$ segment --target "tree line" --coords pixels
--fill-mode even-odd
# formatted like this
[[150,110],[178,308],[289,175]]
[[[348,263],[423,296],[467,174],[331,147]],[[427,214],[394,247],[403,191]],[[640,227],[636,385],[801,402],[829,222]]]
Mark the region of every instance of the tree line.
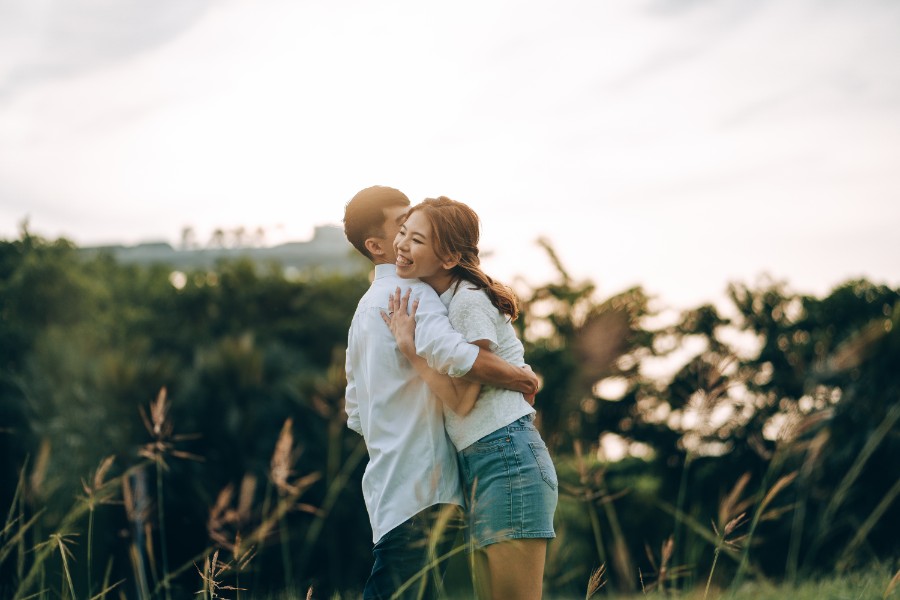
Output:
[[[361,439],[345,427],[343,362],[347,329],[357,301],[368,286],[368,265],[361,262],[358,274],[288,277],[279,265],[237,260],[183,274],[176,283],[166,265],[124,265],[107,255],[85,257],[66,239],[45,240],[24,229],[18,239],[0,242],[0,513],[10,514],[0,542],[0,597],[26,580],[38,554],[2,549],[36,547],[51,535],[78,534],[71,548],[83,570],[70,585],[96,595],[105,577],[162,595],[174,589],[196,591],[201,552],[214,548],[239,560],[240,535],[255,542],[241,582],[259,589],[314,586],[327,592],[360,589],[371,563],[370,531],[359,485],[366,459]],[[660,307],[640,286],[602,298],[593,282],[573,280],[546,241],[542,243],[556,266],[556,279],[539,286],[517,288],[524,310],[516,323],[526,347],[526,358],[544,382],[537,400],[540,427],[553,452],[560,478],[559,539],[550,549],[546,584],[563,594],[579,589],[601,562],[611,589],[687,589],[712,579],[730,581],[756,577],[799,578],[900,557],[900,426],[900,291],[864,280],[847,281],[822,297],[793,293],[783,281],[729,284],[727,306],[702,305],[679,313]],[[106,477],[123,482],[100,510],[94,503]],[[109,559],[87,561],[87,548],[108,548]],[[74,504],[88,508],[72,518]]]

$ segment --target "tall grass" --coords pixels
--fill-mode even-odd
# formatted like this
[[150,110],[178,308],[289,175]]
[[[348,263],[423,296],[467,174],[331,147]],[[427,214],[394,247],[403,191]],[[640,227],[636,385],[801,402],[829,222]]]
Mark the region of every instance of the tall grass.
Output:
[[[140,449],[139,454],[151,460],[154,466],[156,481],[156,502],[158,514],[158,526],[163,575],[161,580],[156,572],[155,564],[151,563],[157,584],[161,581],[165,594],[165,600],[171,600],[171,592],[167,576],[169,572],[168,545],[166,531],[164,481],[163,472],[168,469],[166,461],[167,457],[198,460],[203,458],[181,450],[174,445],[178,442],[195,438],[195,435],[174,434],[174,425],[170,416],[166,390],[164,386],[150,405],[150,416],[141,408],[141,416],[145,426],[153,440]],[[150,551],[149,556],[154,557]]]
[[[187,436],[175,434],[164,389],[143,416],[151,441],[141,447],[139,460],[115,473],[118,459],[106,456],[82,484],[82,491],[56,520],[48,520],[45,508],[27,506],[28,489],[43,478],[47,457],[22,465],[0,534],[0,567],[14,560],[11,599],[44,598],[103,600],[110,597],[162,600],[178,595],[186,580],[195,582],[191,591],[204,598],[253,599],[263,567],[259,552],[276,545],[285,598],[299,597],[298,584],[304,583],[304,596],[313,597],[308,569],[328,517],[366,451],[361,442],[347,453],[331,447],[324,499],[318,508],[303,502],[302,497],[322,475],[296,473],[299,449],[293,437],[293,421],[286,419],[277,440],[273,440],[266,498],[260,511],[256,504],[257,476],[247,473],[239,485],[223,487],[208,510],[208,543],[182,564],[171,564],[166,549],[163,476],[170,460],[199,458],[177,447]],[[674,518],[675,530],[658,545],[644,543],[651,572],[639,570],[628,550],[628,530],[619,519],[615,504],[626,501],[628,490],[611,491],[602,465],[590,464],[579,444],[571,460],[578,483],[562,485],[564,501],[574,503],[584,515],[600,568],[577,564],[566,567],[584,572],[584,597],[626,598],[636,589],[643,596],[696,598],[700,600],[788,598],[822,600],[822,581],[799,579],[798,566],[807,499],[801,486],[793,503],[782,499],[788,489],[805,485],[825,450],[828,437],[819,433],[808,439],[795,433],[780,441],[766,471],[756,483],[748,472],[737,477],[709,516],[688,511],[689,461],[685,466],[674,505],[656,497],[658,511]],[[842,550],[838,566],[848,571],[829,578],[831,590],[857,589],[847,598],[900,598],[900,572],[886,563],[859,573],[849,571],[852,556],[900,494],[900,482],[888,490]],[[790,518],[785,585],[776,586],[765,578],[755,555],[760,523]],[[98,512],[123,511],[133,532],[128,543],[129,577],[112,582],[113,556],[102,556],[96,543]],[[863,466],[900,419],[900,408],[892,409],[844,474],[824,514],[832,518],[847,499]],[[446,522],[440,521],[430,536],[431,561],[402,588],[413,589],[466,551],[463,544],[438,557],[435,540],[444,533]],[[688,533],[705,543],[709,567],[678,563],[675,558]],[[304,537],[289,538],[287,515],[299,512],[309,515]],[[830,531],[830,520],[819,519],[808,552],[813,552]],[[156,508],[150,503],[149,468],[156,474]],[[800,457],[799,469],[787,470],[788,457]],[[98,560],[105,562],[102,580],[94,581]],[[688,574],[700,583],[692,588],[682,585]],[[565,560],[563,553],[551,548],[551,560]],[[151,535],[154,523],[159,532],[157,545]],[[569,529],[552,546],[573,535]],[[478,581],[471,581],[466,589],[478,589]],[[801,425],[799,434],[811,429],[809,423]],[[449,586],[447,594],[466,593]]]

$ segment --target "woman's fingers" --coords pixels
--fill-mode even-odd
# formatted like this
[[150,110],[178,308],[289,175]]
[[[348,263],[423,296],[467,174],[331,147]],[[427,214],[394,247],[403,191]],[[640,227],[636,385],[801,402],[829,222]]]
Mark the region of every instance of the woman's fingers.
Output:
[[[411,295],[411,288],[408,288],[405,293],[401,295],[401,290],[398,286],[389,296],[388,303],[387,312],[381,310],[381,315],[386,324],[391,327],[393,319],[394,313],[402,314],[404,316],[414,316],[419,303],[418,299],[414,300],[410,308],[409,305],[409,299]],[[408,311],[411,308],[411,313]]]
[[[398,286],[389,296],[388,301],[387,313],[388,317],[391,317],[395,311],[399,310],[401,290]],[[390,324],[389,319],[386,323]]]
[[412,304],[411,310],[409,314],[411,318],[415,319],[415,315],[419,304],[419,299],[415,299]]
[[395,291],[390,295],[389,302],[389,309],[391,313],[397,310],[399,303],[400,292],[400,288],[398,286]]
[[[411,292],[411,288],[408,288],[407,290],[399,300],[398,309],[400,311],[404,314],[408,314],[408,303]],[[398,295],[399,293],[399,287],[398,289]]]

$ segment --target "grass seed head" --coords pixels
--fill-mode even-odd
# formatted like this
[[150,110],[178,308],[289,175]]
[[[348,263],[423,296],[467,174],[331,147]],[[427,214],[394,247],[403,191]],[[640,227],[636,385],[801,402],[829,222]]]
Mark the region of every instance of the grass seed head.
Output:
[[288,482],[293,474],[294,452],[292,426],[292,418],[287,418],[284,423],[278,438],[270,463],[270,476],[277,489],[283,494],[287,494],[293,492],[293,486]]
[[598,592],[605,584],[604,576],[606,571],[605,564],[602,564],[592,572],[588,582],[585,600],[588,600]]
[[887,600],[887,599],[900,585],[900,570],[898,570],[888,584],[883,595],[883,600]]
[[42,498],[45,494],[44,486],[48,469],[51,452],[51,446],[50,442],[47,438],[43,438],[29,479],[28,496],[34,501]]
[[176,448],[175,443],[183,440],[194,439],[199,436],[192,434],[174,435],[174,425],[170,417],[166,388],[162,387],[156,399],[150,403],[150,413],[149,418],[143,406],[139,407],[140,413],[146,429],[153,439],[139,448],[139,455],[151,460],[164,469],[169,468],[165,460],[168,455],[174,458],[202,461],[202,457]]
[[256,478],[248,474],[243,477],[236,507],[231,506],[235,496],[234,487],[231,483],[227,485],[219,492],[215,503],[210,509],[207,521],[207,529],[210,539],[220,546],[234,553],[236,558],[241,552],[240,531],[249,524],[251,517],[251,510],[256,487]]
[[749,472],[744,472],[727,495],[720,504],[718,513],[718,520],[719,526],[724,528],[725,524],[737,515],[745,511],[748,506],[752,503],[752,500],[741,500],[744,491],[750,480],[751,476]]
[[219,561],[219,552],[217,549],[211,558],[208,556],[205,557],[203,568],[194,565],[200,576],[204,587],[195,594],[208,594],[210,598],[217,599],[225,599],[220,594],[221,591],[245,591],[244,588],[224,585],[222,579],[229,572],[233,570],[233,566],[231,562],[223,562]]
[[116,502],[113,499],[117,487],[109,485],[111,482],[105,480],[108,473],[115,459],[115,455],[110,455],[102,460],[99,466],[92,476],[90,484],[82,479],[82,486],[91,509],[98,504],[112,504]]

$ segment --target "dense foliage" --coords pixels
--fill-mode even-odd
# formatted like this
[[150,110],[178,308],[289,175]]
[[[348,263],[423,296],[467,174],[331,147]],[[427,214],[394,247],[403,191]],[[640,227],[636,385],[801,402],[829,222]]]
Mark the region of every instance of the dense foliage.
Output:
[[[365,263],[356,276],[287,277],[277,264],[221,263],[214,270],[174,274],[170,268],[125,266],[104,255],[85,257],[66,240],[48,241],[24,232],[18,240],[0,242],[0,508],[10,511],[0,541],[0,598],[22,587],[40,554],[7,549],[33,547],[56,534],[79,534],[69,546],[79,566],[72,584],[81,597],[98,593],[102,580],[123,580],[127,596],[141,597],[141,577],[152,592],[169,573],[176,598],[200,589],[197,568],[216,547],[241,558],[237,532],[257,543],[240,584],[255,590],[315,586],[324,592],[359,589],[370,567],[370,532],[359,484],[366,459],[360,438],[344,427],[343,360],[347,328],[357,301],[369,284]],[[674,316],[637,287],[600,300],[592,282],[574,282],[559,263],[559,280],[521,292],[524,310],[519,322],[529,361],[545,382],[537,402],[542,431],[553,449],[562,482],[557,541],[550,545],[547,588],[576,594],[599,563],[607,564],[608,589],[704,585],[714,557],[721,553],[716,578],[732,581],[765,576],[800,578],[818,571],[900,558],[900,368],[900,292],[865,280],[847,282],[823,298],[794,294],[783,283],[731,284],[728,307],[706,305]],[[121,493],[100,494],[112,477],[120,483]],[[48,567],[57,586],[61,566]]]

